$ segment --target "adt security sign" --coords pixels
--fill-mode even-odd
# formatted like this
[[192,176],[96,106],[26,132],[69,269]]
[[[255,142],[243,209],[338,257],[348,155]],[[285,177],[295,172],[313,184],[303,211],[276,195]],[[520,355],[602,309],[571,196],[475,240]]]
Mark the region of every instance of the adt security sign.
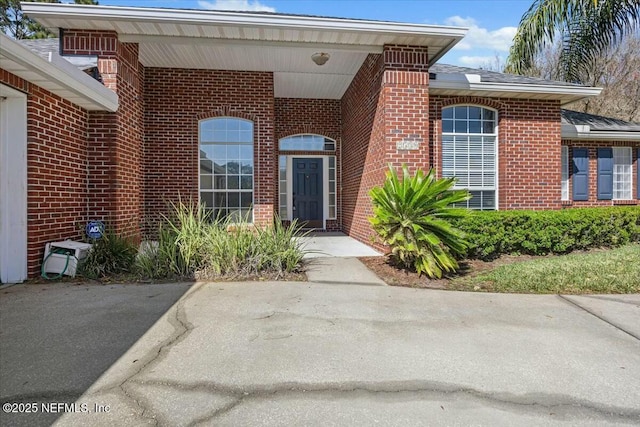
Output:
[[86,229],[86,233],[89,238],[94,239],[99,239],[103,236],[105,228],[104,224],[102,222],[98,221],[91,221],[87,223]]

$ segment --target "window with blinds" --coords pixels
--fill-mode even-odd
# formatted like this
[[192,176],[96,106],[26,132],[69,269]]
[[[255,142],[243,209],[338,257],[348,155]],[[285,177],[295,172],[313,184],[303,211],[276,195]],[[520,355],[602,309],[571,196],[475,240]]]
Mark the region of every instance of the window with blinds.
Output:
[[497,206],[496,196],[497,182],[497,152],[496,111],[476,106],[455,106],[442,109],[442,177],[457,177],[456,189],[468,189],[473,197],[462,205],[471,209],[486,210],[494,210]]

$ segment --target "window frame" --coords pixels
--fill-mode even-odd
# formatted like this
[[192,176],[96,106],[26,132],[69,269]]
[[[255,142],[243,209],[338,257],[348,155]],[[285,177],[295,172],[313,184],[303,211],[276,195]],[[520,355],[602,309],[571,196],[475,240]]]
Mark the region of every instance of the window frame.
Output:
[[569,150],[569,145],[561,145],[561,201],[571,201],[570,187]]
[[[624,146],[620,147],[612,147],[613,165],[613,179],[612,200],[617,201],[626,201],[633,200],[633,150],[631,146]],[[616,182],[620,174],[617,170],[617,166],[627,166],[628,169],[625,181],[628,181],[629,186],[628,193],[628,197],[615,197],[619,192],[616,188]],[[616,160],[623,156],[617,155],[616,152],[620,153],[622,150],[626,151],[624,157],[628,159],[629,163],[624,165],[619,165]]]
[[[463,189],[472,192],[488,192],[493,191],[494,204],[493,208],[486,208],[482,206],[482,200],[479,208],[470,207],[470,201],[465,202],[465,206],[470,209],[479,210],[499,210],[499,158],[498,154],[499,136],[499,113],[497,109],[479,104],[454,104],[441,108],[440,114],[441,135],[440,148],[440,154],[441,176],[445,177],[444,157],[444,140],[446,136],[457,137],[494,137],[494,149],[493,153],[494,159],[494,185],[490,188],[475,188],[467,186],[455,185],[454,189]],[[468,117],[468,108],[465,120],[467,123],[467,132],[456,132],[455,125],[455,107],[473,107],[489,111],[493,113],[493,132],[489,133],[484,132],[483,118],[479,119],[473,119]],[[480,120],[480,132],[469,132],[469,122]],[[445,132],[445,120],[453,120],[453,128],[451,132]],[[454,113],[453,119],[445,118],[445,110],[452,109]],[[482,161],[482,168],[484,171],[484,161]],[[470,153],[467,149],[467,157]],[[470,166],[467,171],[471,171]],[[483,150],[483,157],[485,153]]]
[[[242,206],[242,193],[251,193],[250,213],[246,219],[249,223],[254,223],[256,162],[255,153],[255,122],[249,119],[231,116],[216,116],[198,120],[198,197],[199,203],[204,203],[202,197],[202,193],[209,193],[213,195],[213,206],[207,206],[206,209],[212,213],[212,219],[217,209],[224,209],[228,212],[223,218],[229,217],[231,208],[241,213],[244,209]],[[238,173],[231,176],[238,175],[238,189],[228,188],[228,180],[225,178],[225,189],[216,189],[212,182],[212,188],[202,189],[202,160],[210,160],[214,165],[214,159],[204,158],[202,156],[203,152],[202,145],[210,145],[239,146],[237,147],[247,146],[251,147],[251,189],[242,188],[242,177],[249,174],[242,174],[242,154],[236,159],[230,159],[238,161]],[[231,120],[243,123],[250,123],[251,127],[251,142],[243,141],[239,137],[237,142],[229,141],[217,141],[215,140],[203,142],[203,123],[210,122],[217,120]],[[223,208],[215,207],[215,193],[225,193],[227,196],[227,205]],[[239,207],[229,208],[228,203],[228,195],[231,193],[239,193]],[[215,175],[213,169],[210,174],[203,174],[211,177],[213,182]],[[229,157],[225,157],[225,166],[229,161]],[[224,175],[226,178],[230,177],[227,170]]]
[[[337,149],[337,141],[333,139],[320,134],[308,133],[300,133],[298,134],[289,135],[278,140],[278,151],[281,153],[303,152],[324,153],[335,153]],[[292,140],[304,138],[305,137],[316,137],[324,139],[323,143],[326,145],[328,143],[333,144],[333,148],[327,149],[323,147],[323,149],[315,149],[307,147],[293,148],[282,148],[281,144],[288,140]]]
[[[323,215],[324,221],[323,228],[326,228],[326,221],[334,221],[338,219],[338,170],[337,172],[338,157],[334,154],[293,154],[279,154],[278,160],[279,165],[278,172],[280,178],[281,165],[285,165],[285,171],[286,179],[279,179],[278,196],[279,212],[281,219],[292,220],[293,216],[293,212],[292,208],[293,204],[293,178],[292,169],[293,159],[319,158],[323,159]],[[330,169],[334,169],[334,180],[330,179]],[[335,205],[331,204],[331,194],[335,194]],[[331,181],[335,181],[334,192],[331,191]],[[331,207],[334,206],[334,216],[331,215]],[[281,196],[285,196],[285,203],[282,203]],[[330,164],[333,157],[333,168]],[[284,212],[281,211],[284,207]],[[284,185],[284,192],[282,187]]]

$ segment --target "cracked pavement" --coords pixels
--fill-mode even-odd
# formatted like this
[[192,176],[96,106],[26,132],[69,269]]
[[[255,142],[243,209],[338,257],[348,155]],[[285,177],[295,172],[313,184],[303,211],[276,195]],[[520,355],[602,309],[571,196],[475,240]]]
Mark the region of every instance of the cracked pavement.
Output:
[[191,286],[178,301],[77,399],[77,403],[109,405],[109,413],[64,413],[55,424],[65,426],[156,425],[161,426],[234,425],[518,425],[640,425],[640,299],[640,295],[586,296],[524,295],[466,293],[401,288],[308,283],[279,282],[275,283],[202,283]]

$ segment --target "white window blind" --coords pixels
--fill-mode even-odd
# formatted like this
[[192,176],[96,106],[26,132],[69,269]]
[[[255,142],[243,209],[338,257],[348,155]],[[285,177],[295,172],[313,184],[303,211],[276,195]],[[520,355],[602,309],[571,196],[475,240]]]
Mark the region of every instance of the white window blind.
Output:
[[495,112],[485,108],[473,106],[456,106],[443,109],[442,125],[443,129],[442,140],[442,176],[459,178],[455,188],[469,190],[472,197],[465,205],[470,209],[489,210],[496,209],[497,160],[496,155],[497,151],[496,116]]

